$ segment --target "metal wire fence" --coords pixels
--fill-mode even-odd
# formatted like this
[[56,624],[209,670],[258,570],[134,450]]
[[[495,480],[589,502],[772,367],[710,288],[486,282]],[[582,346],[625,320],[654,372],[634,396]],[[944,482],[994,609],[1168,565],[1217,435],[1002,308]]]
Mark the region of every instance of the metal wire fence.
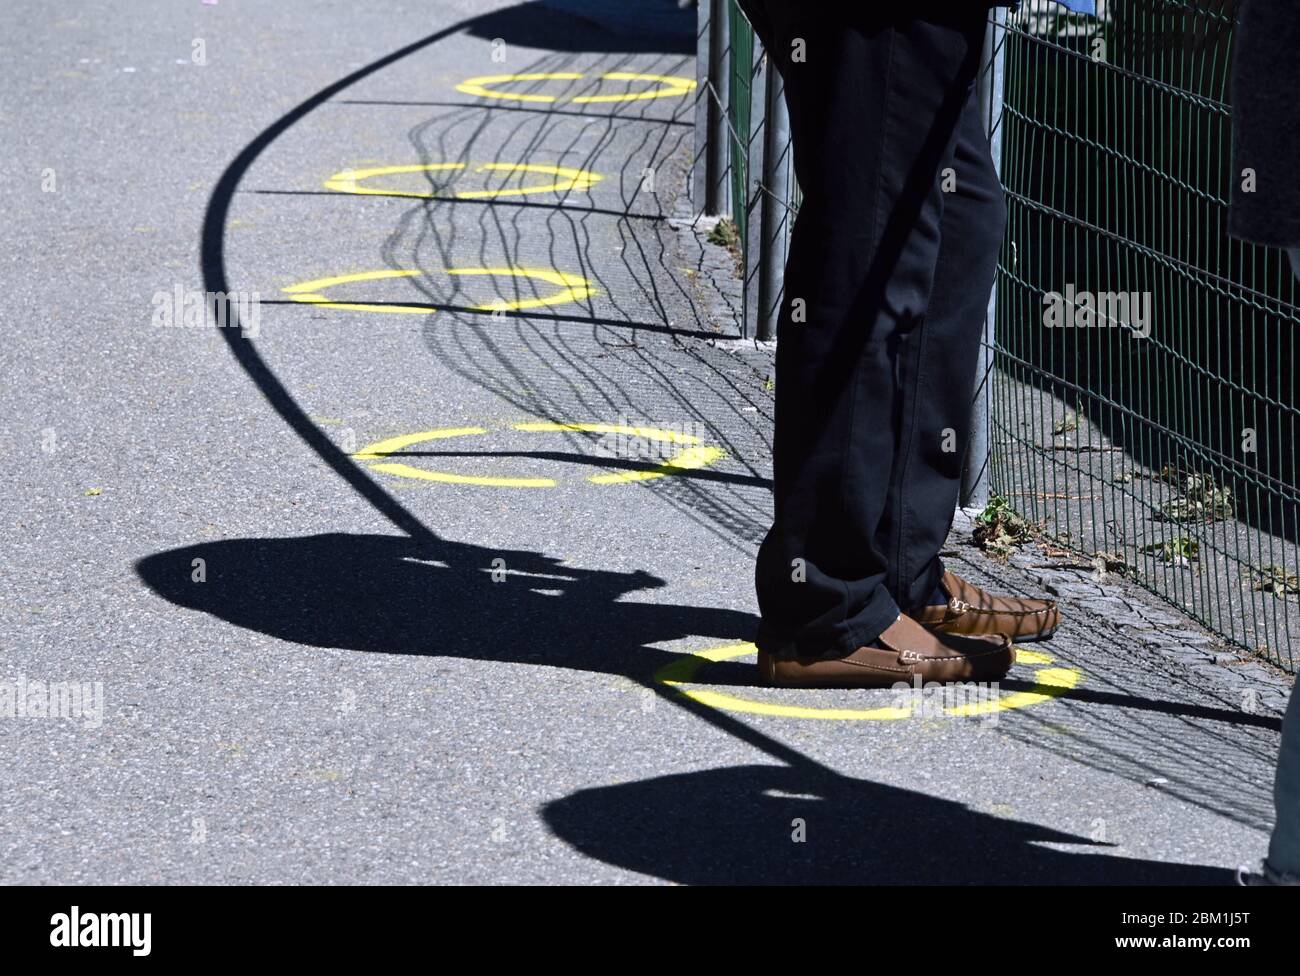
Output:
[[[992,467],[995,490],[1060,543],[1110,569],[1125,572],[1232,641],[1293,669],[1292,635],[1297,631],[1296,471],[1295,284],[1283,252],[1234,242],[1225,233],[1231,170],[1228,77],[1237,0],[1111,0],[1094,20],[1030,3],[1011,17],[1006,34],[1001,171],[1011,217],[998,275],[992,421]],[[1044,319],[1055,295],[1074,324]],[[1120,295],[1130,298],[1128,315],[1097,315],[1103,301],[1114,311]]]
[[[1011,13],[992,12],[984,77],[990,135],[1007,197],[1009,220],[995,284],[965,497],[966,503],[1004,505],[1034,527],[1060,555],[1087,559],[1103,573],[1124,573],[1236,644],[1294,670],[1292,635],[1300,630],[1295,443],[1298,407],[1295,374],[1296,285],[1283,252],[1231,240],[1226,232],[1231,166],[1228,85],[1232,36],[1239,0],[1100,0],[1095,18],[1071,13],[1045,0],[1030,0]],[[733,219],[739,232],[745,280],[744,334],[767,338],[774,327],[786,235],[796,202],[778,85],[734,0],[701,0],[701,89],[694,196],[702,211]]]
[[793,176],[788,120],[779,73],[769,69],[759,40],[734,0],[699,0],[698,101],[696,115],[696,161],[691,194],[704,215],[726,219],[733,225],[744,281],[741,334],[766,341],[774,338],[788,238],[800,195]]

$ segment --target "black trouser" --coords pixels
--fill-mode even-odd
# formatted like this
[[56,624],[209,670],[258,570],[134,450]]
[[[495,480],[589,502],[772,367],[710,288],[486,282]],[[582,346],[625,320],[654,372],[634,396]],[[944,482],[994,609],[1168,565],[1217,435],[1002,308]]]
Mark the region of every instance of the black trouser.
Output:
[[785,84],[802,202],[792,233],[777,346],[773,525],[759,552],[756,579],[763,624],[759,641],[778,653],[848,651],[872,641],[904,609],[928,602],[942,572],[938,556],[956,507],[984,317],[1005,225],[1005,206],[974,94],[987,10],[981,5],[902,3],[900,11],[852,10],[877,4],[819,4],[790,0],[745,0],[744,4]]

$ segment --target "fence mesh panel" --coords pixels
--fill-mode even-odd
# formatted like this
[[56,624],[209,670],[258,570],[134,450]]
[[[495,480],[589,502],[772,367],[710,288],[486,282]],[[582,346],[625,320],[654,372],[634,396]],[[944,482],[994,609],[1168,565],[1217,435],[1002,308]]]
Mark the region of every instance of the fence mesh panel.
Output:
[[1109,0],[1094,19],[1065,13],[1051,3],[1030,2],[1011,15],[1006,35],[1001,173],[1009,206],[1008,232],[998,273],[992,420],[993,490],[1056,542],[1094,562],[1100,570],[1125,572],[1230,640],[1293,670],[1292,635],[1300,624],[1297,602],[1296,489],[1295,284],[1284,253],[1228,239],[1226,227],[1232,173],[1228,77],[1237,0]]

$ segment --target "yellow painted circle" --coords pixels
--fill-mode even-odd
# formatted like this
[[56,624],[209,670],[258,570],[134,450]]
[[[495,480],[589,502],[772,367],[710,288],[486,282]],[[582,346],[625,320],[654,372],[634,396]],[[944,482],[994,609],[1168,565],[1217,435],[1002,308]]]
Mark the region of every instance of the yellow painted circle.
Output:
[[[454,87],[462,93],[491,99],[550,104],[561,101],[557,96],[532,93],[523,93],[501,90],[497,86],[514,82],[551,81],[577,81],[587,76],[583,72],[543,72],[476,76],[465,80]],[[566,100],[572,104],[631,102],[686,95],[697,87],[696,81],[688,77],[620,71],[603,72],[599,77],[603,81],[646,82],[658,86],[646,90],[619,94],[579,96]]]
[[[490,190],[465,190],[454,193],[456,199],[486,199],[554,192],[584,191],[604,179],[601,175],[583,169],[534,163],[491,162],[474,167],[472,173],[534,174],[551,178],[550,182]],[[432,193],[390,189],[364,184],[379,177],[432,172],[460,172],[469,169],[468,163],[441,163],[388,166],[352,169],[333,174],[322,184],[328,189],[341,193],[434,199],[440,196]]]
[[[866,709],[820,708],[761,701],[713,691],[705,688],[689,687],[700,666],[750,656],[756,653],[755,645],[745,642],[682,655],[660,668],[653,677],[656,682],[672,688],[676,693],[707,706],[730,712],[802,719],[850,721],[888,721],[914,717],[913,708],[894,705]],[[1017,664],[1041,665],[1034,673],[1035,685],[1028,690],[1000,695],[998,699],[945,707],[942,712],[948,717],[973,717],[1031,706],[1066,694],[1082,681],[1082,671],[1066,667],[1045,667],[1055,661],[1048,653],[1016,647]],[[891,689],[879,689],[894,694]]]
[[[605,423],[582,423],[540,421],[515,424],[513,430],[531,433],[565,432],[569,431],[619,435],[679,445],[681,450],[653,468],[591,475],[585,480],[597,485],[621,484],[656,479],[706,467],[726,454],[722,449],[701,443],[697,436],[669,429]],[[488,430],[481,427],[437,428],[376,441],[351,455],[355,460],[366,462],[375,470],[396,476],[430,482],[516,488],[554,488],[557,483],[553,478],[467,475],[428,469],[386,459],[410,446],[435,440],[487,434]]]
[[[581,300],[599,293],[588,279],[580,275],[543,268],[514,267],[443,268],[448,276],[494,276],[532,279],[554,285],[559,289],[552,294],[527,299],[497,300],[472,306],[477,311],[510,311],[557,305]],[[294,301],[329,308],[387,313],[428,315],[435,310],[427,306],[403,305],[384,305],[334,301],[321,293],[326,289],[352,283],[425,276],[428,272],[421,269],[383,269],[316,279],[288,286],[281,290]]]

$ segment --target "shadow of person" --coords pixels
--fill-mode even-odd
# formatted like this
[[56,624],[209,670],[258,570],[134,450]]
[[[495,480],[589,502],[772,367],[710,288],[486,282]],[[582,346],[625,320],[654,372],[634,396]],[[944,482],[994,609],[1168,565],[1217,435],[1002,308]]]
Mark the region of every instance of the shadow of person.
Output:
[[[580,791],[542,807],[542,817],[557,836],[587,856],[644,874],[683,883],[1004,884],[1230,884],[1231,872],[1219,868],[1141,860],[1098,853],[1064,852],[1041,846],[1045,842],[1105,849],[1115,846],[1027,822],[997,818],[955,802],[904,789],[846,777],[810,764],[792,766],[743,766],[705,770]],[[804,825],[805,841],[793,841],[799,819]]]
[[203,543],[150,555],[135,564],[142,582],[168,601],[283,640],[314,647],[540,664],[645,678],[677,655],[647,645],[689,637],[743,640],[756,629],[756,617],[735,610],[620,601],[625,594],[662,587],[665,581],[643,571],[623,572],[577,568],[538,552],[489,548],[441,540],[415,541],[408,537],[330,533],[303,537],[238,539]]
[[[141,580],[167,601],[288,642],[315,647],[548,665],[624,676],[643,681],[679,655],[651,645],[691,637],[732,642],[750,635],[758,622],[752,615],[733,610],[625,601],[626,594],[663,587],[664,581],[644,571],[623,572],[573,567],[545,554],[399,536],[330,533],[303,537],[235,539],[203,543],[153,554],[135,563]],[[1228,883],[1229,871],[1049,849],[1042,842],[1108,846],[1025,822],[1000,819],[926,794],[840,776],[729,717],[686,703],[698,715],[791,765],[716,769],[582,791],[545,805],[541,813],[555,835],[591,857],[646,874],[687,883],[803,882],[948,883]],[[791,842],[796,817],[806,822],[807,842]],[[734,683],[753,683],[752,668],[736,667]]]
[[679,6],[671,0],[652,0],[630,5],[623,0],[544,0],[533,3],[522,3],[497,11],[491,11],[473,19],[465,31],[471,35],[513,46],[540,49],[550,52],[600,53],[656,53],[694,55],[696,50],[697,12]]

